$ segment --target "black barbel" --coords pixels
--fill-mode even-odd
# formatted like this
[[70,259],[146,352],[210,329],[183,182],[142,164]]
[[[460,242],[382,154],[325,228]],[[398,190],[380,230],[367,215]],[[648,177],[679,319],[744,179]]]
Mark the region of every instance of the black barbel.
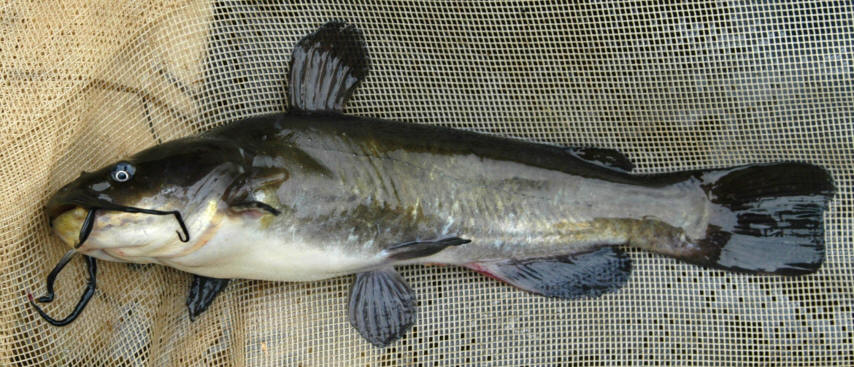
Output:
[[87,214],[80,231],[78,239],[78,243],[75,247],[75,249],[79,248],[88,237],[93,227],[95,215],[95,209],[90,209]]
[[[35,302],[31,294],[27,294],[30,303],[43,318],[54,326],[63,326],[68,324],[75,320],[86,306],[93,295],[96,288],[96,275],[97,269],[95,259],[85,255],[89,276],[86,289],[71,314],[60,320],[56,320],[45,313]],[[76,249],[80,247],[88,237],[92,230],[95,217],[95,208],[89,210],[81,228],[78,238],[78,243],[73,250],[68,251],[49,274],[47,278],[47,293],[36,300],[41,303],[48,303],[53,301],[55,297],[54,288],[54,284],[57,276],[61,272],[77,251]]]
[[[32,295],[28,295],[30,303],[44,320],[55,326],[64,326],[72,322],[79,316],[94,294],[96,287],[96,274],[97,270],[95,258],[84,256],[87,262],[87,267],[89,275],[86,288],[79,301],[72,312],[65,318],[57,320],[46,314],[34,301]],[[53,292],[53,283],[55,277],[68,261],[66,258],[70,259],[72,254],[76,253],[73,249],[63,257],[64,262],[60,262],[51,273],[53,278],[48,277],[48,294],[39,298],[38,302],[48,302],[52,301],[54,297]]]
[[182,236],[181,232],[177,232],[180,241],[185,243],[190,240],[190,236],[188,230],[180,212],[176,210],[174,211],[163,211],[131,207],[118,206],[114,207],[110,207],[105,209],[112,210],[121,211],[131,213],[140,213],[156,215],[173,215],[178,223],[184,235]]
[[70,250],[61,258],[59,262],[49,274],[47,278],[47,293],[36,300],[41,303],[47,303],[52,302],[55,296],[54,291],[54,284],[56,277],[59,273],[67,264],[71,259],[76,252],[76,250]]
[[177,232],[180,241],[187,243],[190,239],[190,235],[182,216],[179,211],[162,211],[114,205],[103,208],[90,208],[81,228],[75,249],[71,250],[64,255],[47,277],[46,294],[34,300],[32,294],[28,294],[29,301],[42,318],[54,326],[64,326],[72,322],[79,316],[94,294],[96,287],[96,260],[89,256],[85,256],[89,277],[86,288],[74,309],[67,317],[57,320],[48,315],[35,303],[49,303],[55,299],[54,284],[57,276],[61,272],[88,237],[93,229],[96,210],[113,210],[131,213],[139,213],[157,215],[173,215],[179,224],[181,231]]

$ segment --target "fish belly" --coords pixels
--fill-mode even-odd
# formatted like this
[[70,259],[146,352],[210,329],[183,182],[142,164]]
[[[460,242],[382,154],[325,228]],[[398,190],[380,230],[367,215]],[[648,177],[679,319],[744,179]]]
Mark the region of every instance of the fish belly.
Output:
[[217,278],[237,278],[279,281],[308,281],[324,279],[359,272],[378,266],[382,261],[379,254],[357,253],[335,243],[321,244],[307,240],[285,235],[280,231],[263,228],[256,223],[239,216],[225,219],[217,232],[210,240],[194,252],[178,257],[157,259],[162,263],[193,274]]

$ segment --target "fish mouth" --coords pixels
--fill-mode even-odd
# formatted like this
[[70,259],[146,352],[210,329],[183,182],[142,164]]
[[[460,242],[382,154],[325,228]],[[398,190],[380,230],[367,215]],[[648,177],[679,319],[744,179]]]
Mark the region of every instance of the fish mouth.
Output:
[[74,191],[66,186],[58,191],[55,195],[50,198],[44,209],[48,217],[51,224],[61,215],[77,208],[81,208],[85,210],[97,209],[120,210],[123,206],[116,204],[111,201],[101,198],[97,198],[80,191]]
[[121,208],[122,207],[109,201],[93,197],[79,191],[73,191],[65,186],[50,199],[44,209],[49,219],[49,224],[57,235],[67,244],[73,248],[79,247],[88,235],[92,228],[96,210]]

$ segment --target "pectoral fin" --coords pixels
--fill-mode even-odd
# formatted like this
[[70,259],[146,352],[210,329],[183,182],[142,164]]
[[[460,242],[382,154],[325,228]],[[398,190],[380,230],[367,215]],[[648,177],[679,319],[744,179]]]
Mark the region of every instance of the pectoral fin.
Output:
[[581,254],[543,258],[519,260],[512,259],[489,262],[470,263],[467,267],[532,293],[556,298],[571,299],[586,297],[596,297],[604,293],[617,290],[626,283],[631,269],[631,259],[617,248],[605,247],[594,251]]
[[255,211],[277,215],[281,214],[280,207],[275,191],[280,185],[288,179],[288,173],[282,169],[256,167],[251,171],[243,174],[230,185],[223,196],[224,201],[228,203],[229,209],[240,212],[245,211]]
[[402,260],[428,256],[436,253],[450,246],[456,246],[472,242],[469,240],[458,237],[448,237],[434,240],[426,240],[412,241],[396,244],[386,249],[389,253],[389,259]]
[[197,317],[208,308],[215,298],[226,286],[231,280],[206,277],[197,275],[194,275],[189,291],[186,303],[188,308],[191,321]]
[[254,210],[261,210],[277,216],[282,213],[280,211],[265,203],[258,201],[241,201],[243,202],[232,203],[228,206],[233,210],[239,211],[256,209]]
[[392,267],[379,270],[357,274],[351,289],[349,301],[349,320],[352,326],[367,340],[378,347],[384,347],[401,337],[414,322],[416,313],[416,302],[413,292],[406,283]]
[[295,46],[290,63],[289,96],[291,107],[306,111],[333,111],[342,112],[345,104],[359,83],[367,76],[369,69],[369,61],[363,35],[360,30],[343,22],[332,21],[327,23],[315,32],[303,38]]

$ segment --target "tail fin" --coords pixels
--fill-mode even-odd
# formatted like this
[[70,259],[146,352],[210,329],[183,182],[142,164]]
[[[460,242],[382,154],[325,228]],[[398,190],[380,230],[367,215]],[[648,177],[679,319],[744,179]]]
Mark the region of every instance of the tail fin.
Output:
[[744,166],[730,169],[707,171],[701,175],[701,186],[707,193],[714,206],[705,238],[696,242],[704,255],[687,260],[714,267],[740,272],[791,275],[805,274],[817,271],[824,260],[824,237],[823,214],[836,190],[829,172],[820,167],[803,163],[779,163],[759,166]]

